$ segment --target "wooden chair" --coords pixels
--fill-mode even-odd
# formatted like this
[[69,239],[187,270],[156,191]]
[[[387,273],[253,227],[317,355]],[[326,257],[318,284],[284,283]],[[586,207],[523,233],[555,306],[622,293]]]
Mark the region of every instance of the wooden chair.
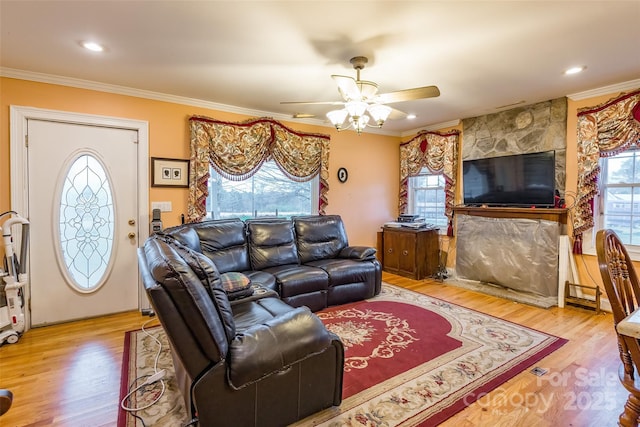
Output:
[[[639,307],[640,297],[640,283],[631,260],[625,247],[615,232],[611,230],[600,230],[596,236],[596,245],[598,262],[605,289],[612,308],[615,327]],[[630,394],[619,419],[619,425],[625,427],[637,427],[640,416],[640,379],[637,370],[640,365],[640,343],[637,338],[619,333],[616,329],[620,354],[622,363],[619,370],[619,377],[622,384]]]

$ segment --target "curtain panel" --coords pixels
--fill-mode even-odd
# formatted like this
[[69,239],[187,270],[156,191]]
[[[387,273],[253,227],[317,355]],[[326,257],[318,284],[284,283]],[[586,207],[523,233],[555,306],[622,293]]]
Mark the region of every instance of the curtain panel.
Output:
[[573,216],[574,253],[582,254],[582,233],[594,226],[593,209],[594,196],[599,192],[597,182],[600,171],[599,158],[613,156],[635,145],[640,144],[640,89],[621,95],[598,106],[585,108],[578,110],[577,139],[577,158],[578,176],[577,193]]
[[190,170],[190,181],[188,201],[188,222],[201,221],[206,215],[206,199],[208,195],[209,165],[224,177],[231,180],[244,180],[254,175],[266,161],[273,160],[287,177],[298,182],[310,181],[319,174],[319,213],[324,215],[327,204],[328,180],[329,143],[330,139],[329,135],[306,133],[295,131],[270,118],[258,118],[240,122],[227,122],[193,115],[190,119],[191,145]]
[[418,175],[422,168],[427,167],[432,173],[443,173],[445,180],[445,214],[449,220],[447,235],[453,236],[453,210],[456,184],[459,131],[455,130],[447,133],[432,132],[424,131],[420,132],[412,139],[400,145],[400,181],[399,210],[401,214],[407,213],[408,201],[408,185],[410,177]]

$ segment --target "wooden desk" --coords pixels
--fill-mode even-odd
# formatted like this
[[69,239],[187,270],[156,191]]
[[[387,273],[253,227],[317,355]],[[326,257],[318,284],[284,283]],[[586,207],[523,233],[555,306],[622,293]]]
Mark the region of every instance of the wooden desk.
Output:
[[617,332],[623,335],[629,336],[640,339],[640,307],[616,325]]

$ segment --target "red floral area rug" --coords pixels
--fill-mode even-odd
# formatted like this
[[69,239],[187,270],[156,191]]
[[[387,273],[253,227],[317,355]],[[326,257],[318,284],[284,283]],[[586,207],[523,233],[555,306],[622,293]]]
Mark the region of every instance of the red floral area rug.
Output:
[[451,331],[451,325],[444,317],[418,306],[397,302],[376,300],[368,302],[360,302],[333,308],[317,313],[327,328],[339,336],[345,347],[345,361],[343,387],[343,399],[351,396],[442,356],[462,346],[462,342],[448,335]]
[[384,284],[380,295],[370,300],[331,308],[317,313],[330,330],[339,335],[345,347],[345,368],[343,384],[343,402],[341,406],[323,411],[296,424],[300,426],[435,426],[474,402],[478,398],[539,361],[563,345],[567,340],[434,298],[394,286]]
[[[479,397],[536,363],[563,345],[566,340],[507,321],[395,286],[383,284],[381,294],[370,300],[330,308],[316,313],[330,330],[340,336],[345,348],[345,361],[342,405],[325,410],[298,422],[295,426],[434,426],[450,417],[472,403]],[[148,328],[148,332],[164,343],[158,362],[159,368],[167,370],[165,393],[157,404],[136,414],[148,425],[161,426],[180,425],[188,421],[182,398],[175,384],[171,359],[162,327]],[[157,345],[150,337],[138,331],[126,333],[122,395],[126,395],[127,385],[136,377],[153,371]],[[143,426],[139,420],[121,411],[118,421],[118,427]]]

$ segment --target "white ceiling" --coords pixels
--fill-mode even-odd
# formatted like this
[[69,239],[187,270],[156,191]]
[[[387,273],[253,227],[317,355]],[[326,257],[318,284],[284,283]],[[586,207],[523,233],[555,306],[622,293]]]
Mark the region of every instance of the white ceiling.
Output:
[[[331,74],[356,76],[348,59],[361,54],[370,58],[360,77],[379,83],[381,93],[435,84],[440,88],[441,97],[393,104],[395,108],[418,115],[416,119],[387,121],[383,130],[398,135],[437,124],[496,112],[518,103],[523,105],[640,79],[640,1],[456,1],[98,1],[0,1],[0,65],[4,74],[25,71],[90,81],[199,100],[281,118],[297,113],[316,113],[321,124],[330,106],[304,106],[280,105],[280,101],[336,101],[341,100]],[[106,45],[106,51],[99,54],[82,49],[79,43],[88,39]],[[562,75],[566,67],[586,65],[586,72],[571,76]]]

